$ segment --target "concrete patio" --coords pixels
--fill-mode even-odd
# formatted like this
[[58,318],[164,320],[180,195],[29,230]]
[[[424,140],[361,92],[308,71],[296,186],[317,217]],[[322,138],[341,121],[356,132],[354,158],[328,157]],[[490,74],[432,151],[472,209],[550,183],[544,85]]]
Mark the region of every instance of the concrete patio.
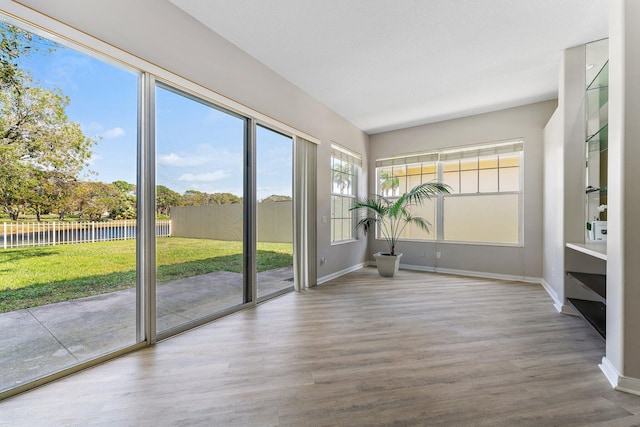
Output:
[[[0,314],[0,342],[4,343],[0,350],[0,390],[4,390],[50,373],[133,344],[136,340],[136,301],[135,288]],[[229,272],[216,272],[158,284],[157,289],[157,330],[162,331],[241,304],[242,300],[242,274]],[[258,273],[258,297],[265,296],[293,286],[293,268],[290,266]]]

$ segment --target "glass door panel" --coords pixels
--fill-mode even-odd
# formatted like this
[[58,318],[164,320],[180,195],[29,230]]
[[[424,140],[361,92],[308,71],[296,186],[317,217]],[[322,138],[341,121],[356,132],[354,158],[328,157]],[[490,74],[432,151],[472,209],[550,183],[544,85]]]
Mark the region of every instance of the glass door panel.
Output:
[[244,176],[243,164],[245,120],[216,108],[194,97],[186,95],[160,84],[156,91],[156,224],[158,231],[156,242],[156,294],[157,332],[163,331],[183,325],[243,303],[243,205],[242,201]]
[[256,134],[256,151],[257,241],[257,292],[258,300],[293,289],[293,204],[292,193],[293,139],[264,127],[258,126]]
[[0,31],[4,43],[15,43],[15,60],[2,65],[4,76],[0,85],[0,198],[0,365],[0,392],[136,343],[136,164],[138,75],[55,42],[41,31],[37,35],[12,25],[0,16]]

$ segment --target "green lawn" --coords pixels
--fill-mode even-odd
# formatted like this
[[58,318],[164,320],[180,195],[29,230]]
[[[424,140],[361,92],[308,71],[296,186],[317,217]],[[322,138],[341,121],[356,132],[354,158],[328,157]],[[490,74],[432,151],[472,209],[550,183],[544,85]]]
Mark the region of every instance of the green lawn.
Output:
[[[5,312],[124,289],[135,286],[136,277],[135,270],[135,240],[117,241],[0,250],[0,312]],[[157,281],[161,282],[218,271],[230,271],[240,273],[242,269],[242,243],[200,239],[172,238],[157,239]],[[293,264],[291,244],[269,243],[258,243],[257,266],[259,272]]]

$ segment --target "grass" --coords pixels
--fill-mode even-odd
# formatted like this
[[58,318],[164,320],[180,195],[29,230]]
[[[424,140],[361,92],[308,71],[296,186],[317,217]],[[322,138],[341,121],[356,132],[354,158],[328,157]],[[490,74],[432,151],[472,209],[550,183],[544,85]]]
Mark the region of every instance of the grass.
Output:
[[[125,289],[136,286],[136,240],[103,242],[0,250],[0,313]],[[157,239],[157,282],[163,282],[218,271],[243,272],[242,243],[201,239],[174,238]],[[286,266],[292,264],[292,245],[283,243],[258,243],[257,268],[259,272]]]

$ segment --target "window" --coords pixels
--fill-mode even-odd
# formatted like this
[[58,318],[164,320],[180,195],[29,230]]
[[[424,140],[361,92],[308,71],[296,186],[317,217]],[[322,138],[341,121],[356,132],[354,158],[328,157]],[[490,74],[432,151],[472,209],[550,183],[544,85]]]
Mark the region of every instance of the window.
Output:
[[331,242],[334,243],[355,239],[354,212],[350,211],[351,206],[357,195],[358,177],[360,173],[362,162],[360,155],[340,146],[336,144],[332,144],[331,151],[331,177],[332,181],[331,190]]
[[377,192],[391,198],[397,197],[417,185],[434,180],[440,181],[450,186],[451,193],[430,201],[414,209],[413,213],[428,220],[432,226],[429,233],[416,229],[407,229],[402,237],[408,239],[482,243],[521,244],[521,209],[522,201],[521,168],[523,153],[523,140],[516,140],[498,143],[478,145],[376,160]]
[[[394,200],[417,185],[437,180],[437,168],[438,152],[406,157],[382,160],[377,161],[377,193]],[[425,231],[413,224],[408,224],[400,238],[409,239],[434,240],[437,235],[436,206],[437,200],[429,200],[418,206],[412,206],[412,214],[426,219],[430,225],[429,231]]]

